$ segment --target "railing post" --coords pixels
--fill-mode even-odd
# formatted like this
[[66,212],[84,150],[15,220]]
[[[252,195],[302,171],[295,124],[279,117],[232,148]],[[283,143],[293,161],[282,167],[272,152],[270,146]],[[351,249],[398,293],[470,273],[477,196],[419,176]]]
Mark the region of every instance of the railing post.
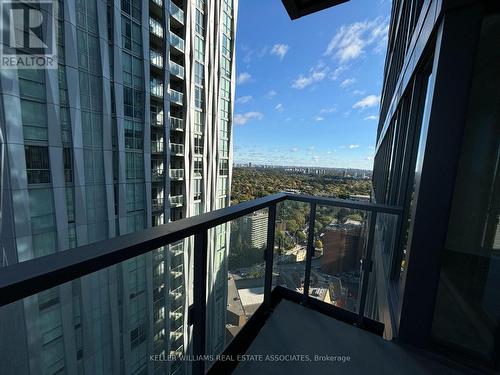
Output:
[[272,204],[274,205],[269,206],[268,216],[267,235],[267,246],[265,252],[265,274],[264,297],[264,305],[268,307],[271,305],[272,276],[273,272],[273,261],[275,238],[276,212],[276,204]]
[[303,303],[306,303],[309,292],[310,280],[311,268],[312,258],[314,251],[314,233],[316,214],[316,203],[310,203],[310,212],[308,228],[308,234],[306,256],[306,260],[304,282],[304,286]]
[[204,229],[203,231],[195,234],[194,239],[194,260],[193,291],[193,354],[195,358],[193,362],[193,375],[205,374],[205,364],[204,360],[198,360],[201,356],[205,355],[206,337],[206,304],[207,272],[208,230]]
[[362,264],[361,268],[362,272],[361,277],[360,290],[359,294],[360,296],[359,300],[358,313],[358,323],[360,326],[363,324],[365,307],[368,287],[369,275],[371,271],[372,265],[372,256],[373,250],[375,229],[377,218],[377,213],[374,209],[370,214],[370,222],[368,234],[366,250],[364,258],[362,260]]

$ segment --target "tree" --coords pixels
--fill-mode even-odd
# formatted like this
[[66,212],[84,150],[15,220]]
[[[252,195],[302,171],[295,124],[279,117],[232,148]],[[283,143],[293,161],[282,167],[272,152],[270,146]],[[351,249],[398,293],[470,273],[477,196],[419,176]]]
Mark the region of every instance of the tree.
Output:
[[315,247],[317,248],[321,248],[319,249],[323,248],[323,244],[321,240],[320,241],[319,239],[315,241]]

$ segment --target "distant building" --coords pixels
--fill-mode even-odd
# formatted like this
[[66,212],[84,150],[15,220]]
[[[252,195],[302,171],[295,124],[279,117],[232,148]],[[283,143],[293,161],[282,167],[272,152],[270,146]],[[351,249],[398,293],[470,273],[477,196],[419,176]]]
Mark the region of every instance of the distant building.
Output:
[[333,275],[345,272],[356,271],[359,267],[359,259],[361,258],[363,241],[361,240],[362,226],[356,222],[351,222],[350,224],[336,225],[327,230],[322,238],[323,246],[323,254],[321,258],[321,271],[328,274]]
[[244,222],[244,233],[250,236],[250,241],[252,248],[257,248],[259,249],[267,245],[267,234],[268,212],[257,212],[249,216],[245,217]]

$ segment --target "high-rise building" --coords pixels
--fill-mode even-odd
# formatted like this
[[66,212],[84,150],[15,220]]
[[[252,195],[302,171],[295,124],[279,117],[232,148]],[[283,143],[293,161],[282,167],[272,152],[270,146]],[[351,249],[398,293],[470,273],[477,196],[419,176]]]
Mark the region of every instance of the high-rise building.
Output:
[[[234,47],[237,0],[89,0],[65,1],[54,2],[54,14],[57,24],[58,69],[38,69],[0,70],[1,202],[1,262],[4,266],[144,229],[227,206],[229,202],[232,161],[230,138],[234,82]],[[187,239],[21,301],[0,319],[1,331],[19,338],[15,359],[0,354],[1,361],[17,374],[38,371],[45,373],[182,373],[189,370],[182,362],[150,361],[148,355],[179,355],[190,351],[188,316],[192,239]],[[216,282],[219,270],[224,267],[228,233],[226,224],[213,230],[210,252],[218,255],[209,270],[210,289],[218,296],[207,308],[215,317],[209,345],[218,351],[224,343],[227,282]]]
[[246,236],[248,236],[251,247],[259,249],[263,248],[267,242],[267,236],[268,214],[267,212],[258,212],[244,218],[245,228],[244,232]]

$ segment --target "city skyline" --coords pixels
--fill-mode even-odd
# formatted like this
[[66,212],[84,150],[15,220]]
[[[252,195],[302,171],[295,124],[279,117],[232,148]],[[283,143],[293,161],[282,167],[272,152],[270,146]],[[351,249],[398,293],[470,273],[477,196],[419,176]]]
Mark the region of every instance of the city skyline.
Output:
[[234,162],[276,165],[299,165],[303,166],[372,169],[386,44],[387,30],[391,8],[391,1],[349,2],[291,22],[280,2],[246,1],[239,2],[240,14],[238,22],[236,54],[237,58],[237,78],[234,127]]

